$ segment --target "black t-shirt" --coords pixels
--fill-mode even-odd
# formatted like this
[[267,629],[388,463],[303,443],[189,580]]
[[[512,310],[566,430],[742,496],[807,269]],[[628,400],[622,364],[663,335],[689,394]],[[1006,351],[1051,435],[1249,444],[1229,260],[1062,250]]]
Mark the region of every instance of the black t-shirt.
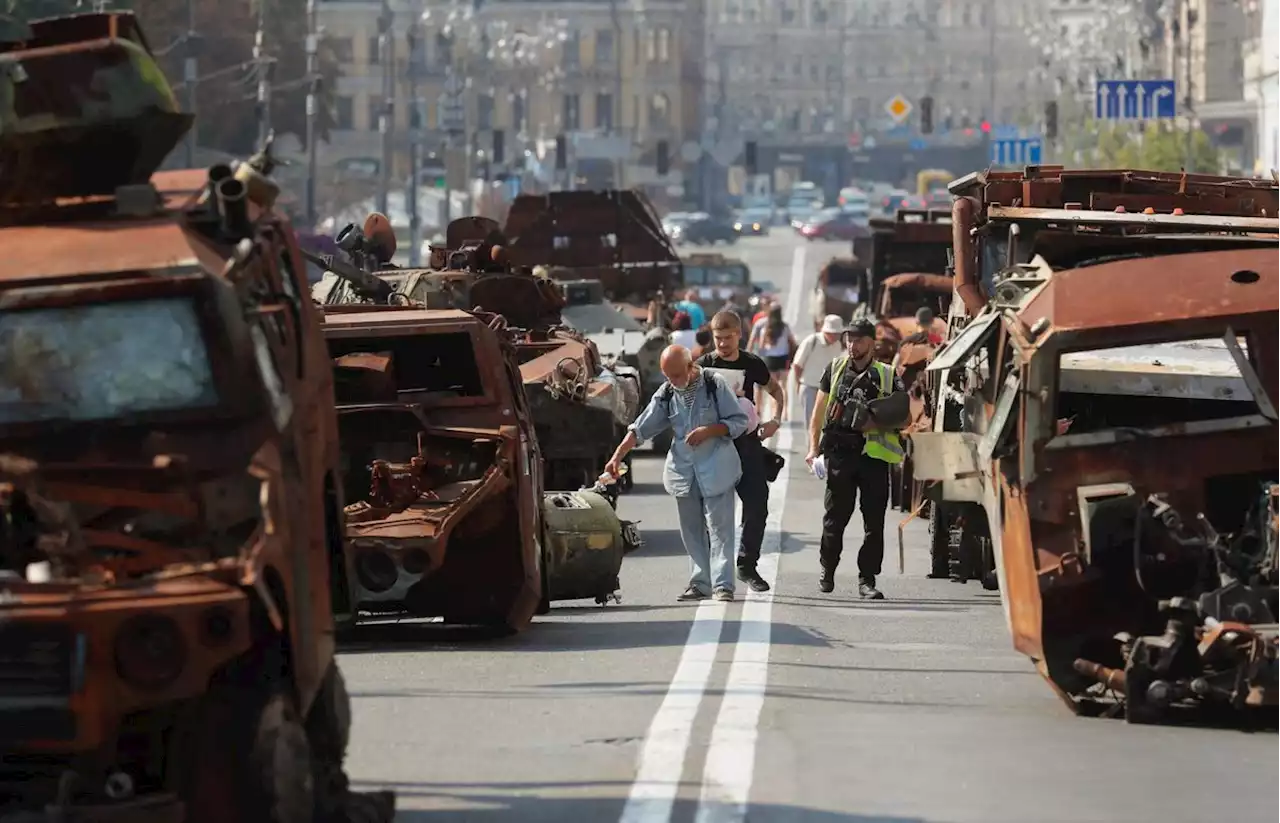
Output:
[[755,390],[757,386],[767,386],[772,376],[768,367],[760,357],[750,352],[740,350],[735,360],[726,360],[713,350],[700,357],[697,362],[700,367],[730,370],[736,370],[745,372],[743,391],[746,398],[754,404],[755,400]]

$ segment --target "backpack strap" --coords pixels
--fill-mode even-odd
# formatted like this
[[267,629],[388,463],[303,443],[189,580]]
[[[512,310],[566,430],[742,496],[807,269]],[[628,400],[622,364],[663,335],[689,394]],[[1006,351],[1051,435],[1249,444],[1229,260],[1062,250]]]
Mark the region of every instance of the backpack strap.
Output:
[[[705,390],[708,397],[715,406],[718,417],[720,413],[720,408],[718,402],[718,394],[713,375],[703,372],[703,379]],[[662,395],[662,400],[667,408],[667,414],[670,415],[670,407],[674,394],[674,387],[667,381],[656,391]]]

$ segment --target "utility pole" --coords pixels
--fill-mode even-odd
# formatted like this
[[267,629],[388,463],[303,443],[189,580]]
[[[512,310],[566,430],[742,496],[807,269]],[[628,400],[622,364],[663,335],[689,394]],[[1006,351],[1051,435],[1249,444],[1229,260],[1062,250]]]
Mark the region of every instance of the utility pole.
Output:
[[1195,130],[1192,53],[1193,46],[1192,29],[1196,22],[1195,13],[1189,0],[1183,0],[1183,23],[1181,30],[1184,47],[1184,59],[1186,87],[1185,106],[1186,125],[1184,169],[1188,172],[1194,172],[1194,130]]
[[317,221],[316,204],[318,137],[317,121],[321,80],[318,62],[318,46],[317,7],[316,0],[307,0],[308,32],[306,42],[306,71],[310,82],[306,102],[306,121],[307,171],[305,187],[305,217],[308,231],[313,231]]
[[196,168],[195,154],[198,137],[197,99],[196,88],[198,80],[198,68],[197,59],[199,44],[196,38],[196,11],[195,0],[187,0],[188,29],[186,35],[184,69],[185,94],[187,103],[187,109],[194,119],[187,135],[185,152],[187,168]]
[[[614,49],[616,76],[613,95],[614,99],[610,116],[608,134],[612,136],[621,132],[621,116],[624,85],[623,80],[623,31],[619,6],[619,0],[610,0],[610,12],[614,35]],[[625,160],[615,160],[615,184],[618,189],[624,188]]]
[[418,96],[419,83],[422,71],[422,32],[419,16],[415,17],[407,31],[409,65],[408,69],[409,127],[409,157],[410,179],[407,193],[410,237],[409,262],[410,267],[419,267],[421,260],[421,225],[419,209],[419,154],[422,131],[422,102]]
[[997,3],[993,0],[988,0],[986,7],[988,38],[987,70],[988,78],[988,103],[985,118],[991,126],[990,130],[984,133],[984,147],[990,158],[992,136],[994,132],[996,116],[997,94],[997,35],[998,21],[996,15]]
[[258,147],[264,146],[271,131],[271,84],[274,71],[274,59],[267,56],[265,48],[266,4],[267,0],[258,0],[258,9],[257,30],[255,35],[254,58],[258,73],[258,78],[256,102],[258,125]]
[[395,88],[394,35],[392,30],[394,15],[388,0],[383,0],[379,20],[379,56],[382,69],[382,85],[383,103],[379,118],[379,129],[381,136],[380,188],[378,198],[378,210],[385,215],[389,208],[388,200],[392,177],[392,167],[394,162],[392,136]]

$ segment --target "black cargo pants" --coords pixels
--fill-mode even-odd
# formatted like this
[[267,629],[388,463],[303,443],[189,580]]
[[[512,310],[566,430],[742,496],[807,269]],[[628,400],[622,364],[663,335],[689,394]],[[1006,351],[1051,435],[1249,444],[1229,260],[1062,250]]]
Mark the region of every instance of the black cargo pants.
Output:
[[889,496],[889,463],[858,453],[836,451],[826,454],[827,473],[823,524],[820,548],[820,559],[823,570],[834,572],[841,560],[844,532],[858,502],[864,529],[864,538],[857,558],[859,578],[872,582],[881,571],[885,544],[884,528]]
[[742,506],[737,566],[740,571],[755,571],[759,560],[768,512],[769,489],[765,473],[764,446],[757,430],[746,433],[735,440],[742,467],[742,476],[736,487],[737,494]]

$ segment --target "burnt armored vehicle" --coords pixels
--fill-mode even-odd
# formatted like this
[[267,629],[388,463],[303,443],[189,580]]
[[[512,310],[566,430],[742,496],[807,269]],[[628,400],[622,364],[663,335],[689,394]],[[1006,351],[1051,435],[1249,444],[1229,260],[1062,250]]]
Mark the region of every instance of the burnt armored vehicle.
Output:
[[[0,817],[7,821],[316,821],[353,819],[343,763],[350,723],[348,698],[334,658],[333,613],[351,611],[344,556],[332,374],[292,230],[274,208],[269,153],[237,167],[152,174],[192,123],[179,109],[132,14],[113,12],[35,21],[19,43],[0,42],[0,324]],[[364,810],[388,822],[394,810],[385,796]]]
[[554,600],[615,598],[623,555],[640,544],[634,525],[619,521],[608,499],[592,491],[545,493],[539,441],[514,346],[501,314],[350,304],[326,308],[325,325],[336,376],[342,455],[347,538],[354,554],[356,607],[363,614],[439,616],[447,622],[496,626],[518,631]]
[[1277,303],[1279,299],[1277,187],[1273,181],[1129,171],[1072,171],[1042,167],[967,178],[954,183],[956,285],[952,339],[927,368],[936,378],[935,432],[914,437],[917,476],[940,481],[939,528],[960,546],[979,541],[989,549],[1015,646],[1032,658],[1057,692],[1074,708],[1084,709],[1117,694],[1130,722],[1146,722],[1182,705],[1275,710],[1277,593]]
[[[311,292],[322,305],[387,304],[468,310],[479,308],[504,315],[508,324],[505,332],[515,345],[541,442],[546,487],[569,490],[591,485],[639,408],[640,379],[634,368],[623,363],[606,364],[596,347],[580,333],[564,325],[565,290],[552,280],[513,268],[505,261],[505,247],[493,221],[472,217],[459,219],[449,226],[446,248],[432,249],[432,268],[412,270],[392,269],[379,271],[330,257],[322,261],[330,270]],[[351,247],[359,261],[367,260],[361,233],[351,228],[339,244]]]

